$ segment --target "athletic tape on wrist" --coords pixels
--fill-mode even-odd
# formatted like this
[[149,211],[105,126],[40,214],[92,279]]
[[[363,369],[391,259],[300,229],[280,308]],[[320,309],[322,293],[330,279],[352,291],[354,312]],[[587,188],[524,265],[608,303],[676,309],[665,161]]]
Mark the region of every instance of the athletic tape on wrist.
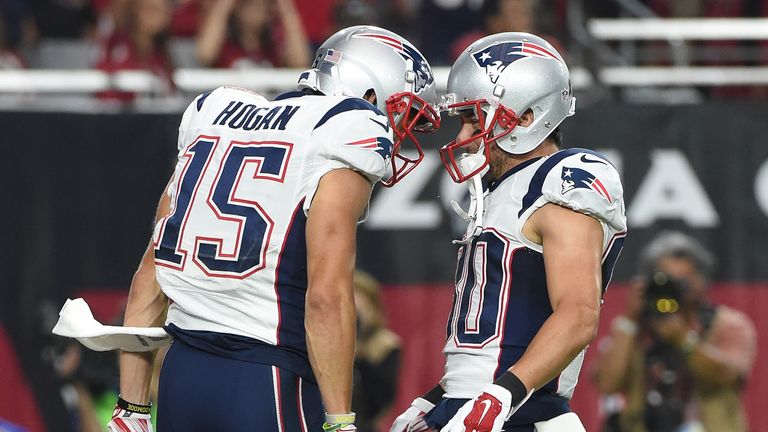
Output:
[[441,400],[445,392],[443,388],[438,384],[421,398],[435,405]]
[[493,383],[504,388],[510,392],[511,396],[511,406],[515,407],[527,398],[528,391],[522,382],[515,374],[508,370]]
[[148,405],[142,405],[131,403],[118,396],[117,407],[133,413],[144,414],[150,414],[152,403],[151,405],[151,401]]
[[356,413],[352,412],[353,413],[339,414],[331,414],[325,413],[325,423],[330,425],[339,424],[351,424],[355,422]]

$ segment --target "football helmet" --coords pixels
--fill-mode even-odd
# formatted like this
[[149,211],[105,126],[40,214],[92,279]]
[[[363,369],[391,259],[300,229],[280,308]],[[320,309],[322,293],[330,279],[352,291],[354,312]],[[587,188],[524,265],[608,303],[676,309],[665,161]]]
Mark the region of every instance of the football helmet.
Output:
[[[455,182],[462,182],[480,173],[487,168],[489,143],[494,142],[504,151],[513,154],[523,154],[533,150],[567,117],[575,112],[575,100],[571,90],[569,70],[561,55],[545,40],[532,34],[507,32],[487,36],[473,43],[463,51],[450,70],[446,95],[441,106],[450,114],[456,115],[465,110],[472,110],[480,125],[479,130],[469,138],[449,143],[440,149],[441,160]],[[466,170],[467,164],[461,164],[463,148],[476,140],[482,140],[479,152],[483,157],[481,162],[471,164],[471,170]],[[529,108],[533,114],[533,122],[526,127],[518,125],[519,119]]]
[[[374,26],[354,26],[339,31],[327,39],[318,49],[311,69],[301,74],[298,88],[318,91],[326,95],[364,97],[373,89],[376,96],[376,107],[387,115],[394,132],[394,140],[391,163],[392,173],[390,177],[381,181],[386,187],[392,186],[420,163],[424,156],[421,144],[413,132],[430,132],[440,127],[440,117],[438,112],[434,77],[430,67],[423,55],[405,39],[390,31]],[[403,153],[403,143],[410,141],[414,146]]]

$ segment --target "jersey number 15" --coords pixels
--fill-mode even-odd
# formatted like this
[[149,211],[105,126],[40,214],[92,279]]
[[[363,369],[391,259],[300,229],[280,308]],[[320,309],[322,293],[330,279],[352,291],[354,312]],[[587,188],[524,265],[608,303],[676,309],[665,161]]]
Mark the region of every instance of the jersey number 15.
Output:
[[[219,137],[201,135],[189,146],[181,157],[187,160],[177,178],[176,194],[171,213],[160,221],[155,244],[155,261],[157,265],[183,270],[186,263],[188,251],[181,245],[185,235],[195,235],[192,260],[207,276],[243,279],[265,267],[266,250],[274,223],[259,202],[238,195],[238,189],[254,181],[283,182],[292,149],[292,143],[272,141],[230,142],[221,150]],[[191,215],[199,215],[229,222],[229,230],[225,236],[205,233],[205,225],[198,225],[191,229],[187,226]],[[247,167],[253,163],[254,176],[244,176]],[[212,168],[216,173],[212,180],[206,175]],[[200,191],[208,196],[204,199],[197,199]],[[225,242],[232,253],[224,253]]]

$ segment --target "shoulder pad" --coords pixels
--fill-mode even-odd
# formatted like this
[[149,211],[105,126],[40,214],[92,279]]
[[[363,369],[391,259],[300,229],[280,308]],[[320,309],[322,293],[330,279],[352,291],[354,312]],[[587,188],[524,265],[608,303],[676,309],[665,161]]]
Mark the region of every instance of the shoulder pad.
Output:
[[540,166],[532,178],[528,191],[523,199],[521,215],[537,201],[551,202],[594,217],[605,222],[618,231],[626,231],[626,218],[624,213],[623,190],[619,175],[614,166],[602,155],[591,150],[576,148],[560,151],[548,157]]
[[387,118],[374,106],[362,99],[354,98],[346,98],[330,108],[318,122],[313,131],[313,140],[319,144],[319,155],[325,159],[337,161],[364,174],[374,183],[387,174],[387,167],[390,162],[393,144],[393,129],[389,126]]
[[316,129],[324,125],[331,119],[343,113],[351,111],[368,111],[376,115],[383,116],[385,115],[376,107],[364,99],[350,97],[341,100],[339,103],[329,109],[318,122],[313,129]]

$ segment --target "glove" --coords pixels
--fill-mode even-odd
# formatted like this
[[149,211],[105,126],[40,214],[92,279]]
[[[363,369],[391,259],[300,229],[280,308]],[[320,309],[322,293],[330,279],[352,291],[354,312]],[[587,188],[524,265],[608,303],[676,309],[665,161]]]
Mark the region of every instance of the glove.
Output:
[[390,428],[390,432],[422,432],[430,430],[429,426],[425,423],[424,418],[425,414],[434,408],[435,404],[421,397],[415,399],[407,410],[397,417]]
[[480,395],[465,403],[456,414],[440,432],[501,432],[505,422],[526,402],[534,390],[527,391],[521,381],[511,372],[507,372],[494,383],[484,388]]
[[107,426],[108,432],[153,432],[150,413],[151,405],[139,405],[130,403],[119,397],[110,421]]
[[354,424],[355,418],[355,413],[341,414],[331,414],[325,413],[325,421],[322,427],[324,432],[353,432],[357,430]]

